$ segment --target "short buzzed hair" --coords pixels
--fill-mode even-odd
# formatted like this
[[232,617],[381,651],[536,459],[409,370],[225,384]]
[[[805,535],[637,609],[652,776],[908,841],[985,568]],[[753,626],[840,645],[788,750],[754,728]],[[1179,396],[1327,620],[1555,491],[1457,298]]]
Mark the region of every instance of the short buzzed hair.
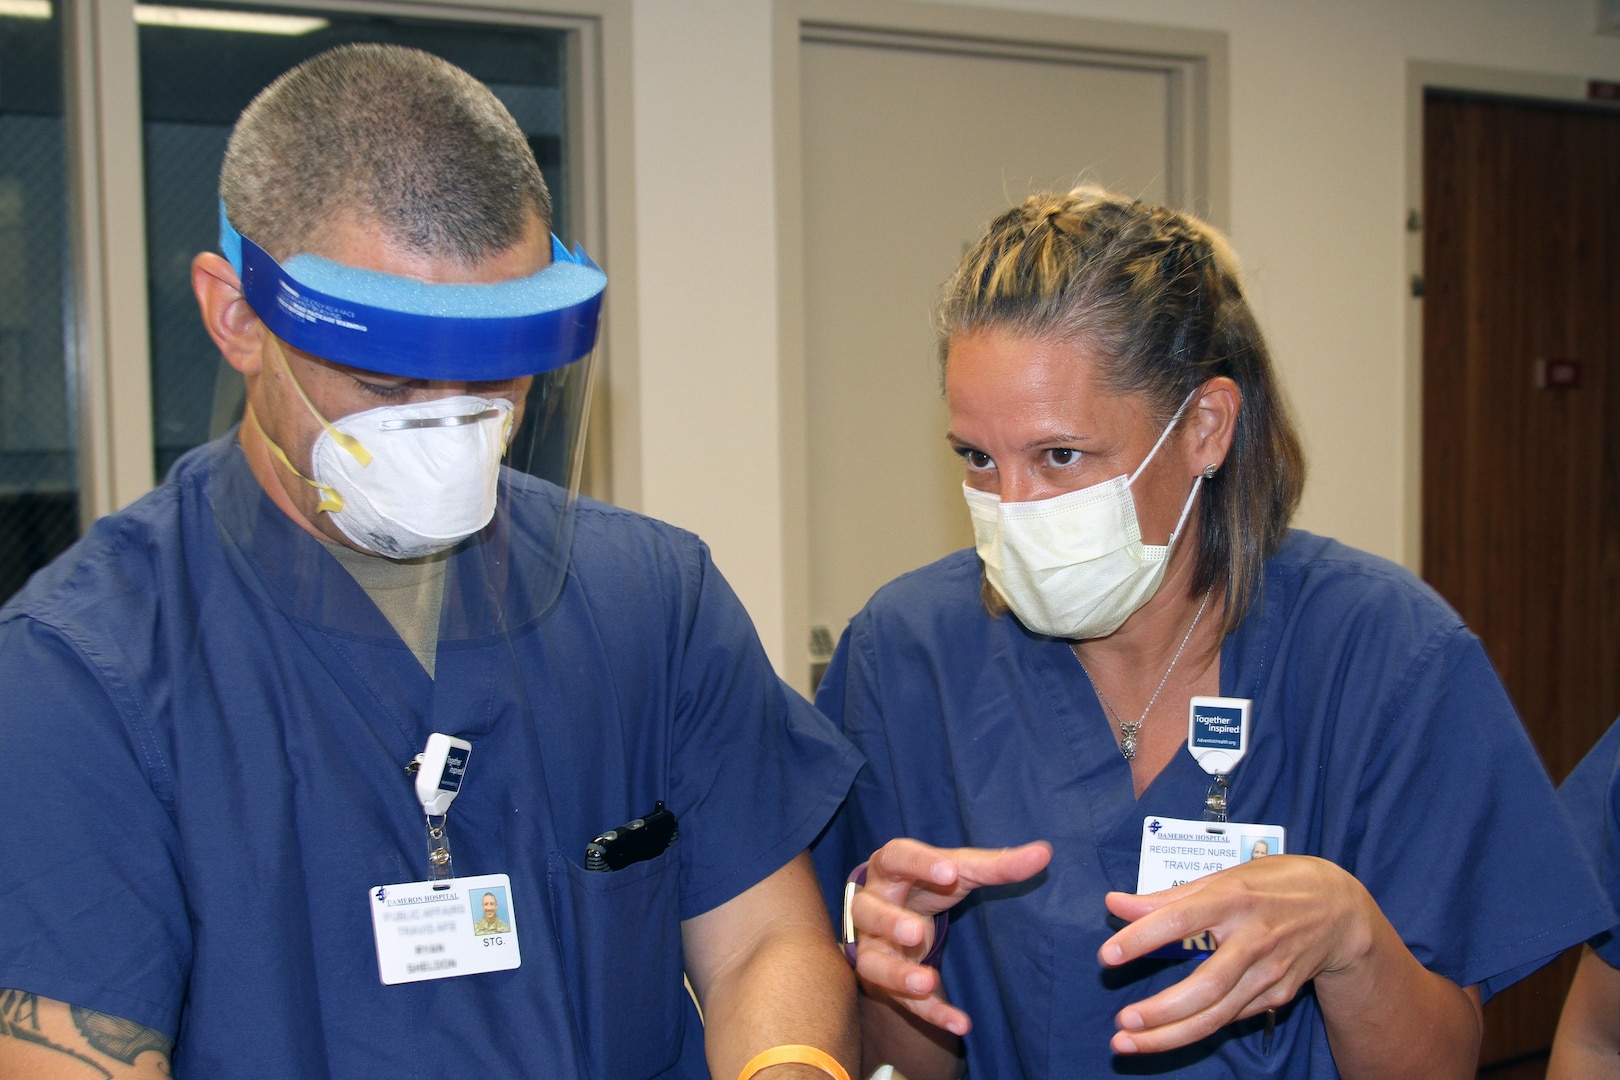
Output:
[[252,101],[239,118],[230,139],[220,177],[220,193],[233,226],[280,261],[318,246],[323,231],[344,215],[354,215],[410,250],[473,265],[524,240],[533,215],[549,230],[551,213],[550,197],[527,140],[507,110],[486,86],[459,68],[424,51],[389,45],[351,44],[325,51],[283,74]]

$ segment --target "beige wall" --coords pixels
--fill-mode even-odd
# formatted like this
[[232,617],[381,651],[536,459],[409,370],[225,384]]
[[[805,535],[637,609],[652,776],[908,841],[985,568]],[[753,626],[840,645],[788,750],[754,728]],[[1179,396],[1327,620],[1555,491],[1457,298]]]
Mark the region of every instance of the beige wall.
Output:
[[[1403,227],[1409,201],[1409,68],[1421,62],[1620,81],[1620,37],[1595,34],[1596,0],[1364,0],[1333,4],[1278,0],[978,0],[968,6],[1125,20],[1227,32],[1230,37],[1230,224],[1256,304],[1300,416],[1313,471],[1298,524],[1410,564],[1416,560],[1408,341],[1415,312],[1406,292],[1410,244]],[[787,625],[786,581],[795,568],[783,497],[778,374],[778,243],[775,198],[771,7],[765,0],[632,0],[638,406],[640,431],[639,460],[618,465],[639,472],[638,508],[701,533],[750,610],[776,662],[801,657],[803,627]]]

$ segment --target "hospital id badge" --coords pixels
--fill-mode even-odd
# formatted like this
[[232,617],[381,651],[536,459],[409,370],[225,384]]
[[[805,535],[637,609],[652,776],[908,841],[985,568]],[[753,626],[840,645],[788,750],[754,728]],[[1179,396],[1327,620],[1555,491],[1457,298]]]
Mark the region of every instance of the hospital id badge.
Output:
[[[1285,829],[1280,826],[1149,817],[1144,820],[1137,893],[1149,893],[1171,888],[1258,857],[1284,853]],[[1214,942],[1206,931],[1183,941],[1162,946],[1147,955],[1169,959],[1201,959],[1214,951]]]
[[1144,820],[1137,893],[1149,893],[1168,889],[1255,858],[1284,853],[1285,828],[1279,825],[1177,819],[1149,816]]
[[447,885],[427,881],[378,886],[368,891],[381,981],[390,985],[518,968],[521,963],[515,914],[508,875],[494,874],[454,879]]

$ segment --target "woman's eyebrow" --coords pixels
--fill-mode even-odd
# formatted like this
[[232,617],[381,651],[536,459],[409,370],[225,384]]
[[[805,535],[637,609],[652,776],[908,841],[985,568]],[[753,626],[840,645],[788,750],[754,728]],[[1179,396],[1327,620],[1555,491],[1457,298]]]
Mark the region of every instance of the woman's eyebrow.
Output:
[[1063,432],[1058,432],[1045,435],[1027,442],[1018,447],[1019,450],[1029,450],[1061,444],[1081,444],[1096,441],[1094,436]]
[[[1057,444],[1084,443],[1097,441],[1095,436],[1063,432],[1047,433],[1029,441],[1014,449],[1024,450]],[[952,432],[946,432],[945,437],[946,441],[953,445],[965,447],[976,445]]]

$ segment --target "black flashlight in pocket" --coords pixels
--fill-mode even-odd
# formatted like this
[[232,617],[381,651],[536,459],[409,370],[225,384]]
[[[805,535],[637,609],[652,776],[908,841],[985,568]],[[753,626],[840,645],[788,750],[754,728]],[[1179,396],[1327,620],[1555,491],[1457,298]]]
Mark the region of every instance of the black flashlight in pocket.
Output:
[[615,871],[636,863],[654,858],[666,850],[678,835],[676,818],[659,800],[652,812],[598,836],[587,845],[584,866],[587,871]]

